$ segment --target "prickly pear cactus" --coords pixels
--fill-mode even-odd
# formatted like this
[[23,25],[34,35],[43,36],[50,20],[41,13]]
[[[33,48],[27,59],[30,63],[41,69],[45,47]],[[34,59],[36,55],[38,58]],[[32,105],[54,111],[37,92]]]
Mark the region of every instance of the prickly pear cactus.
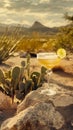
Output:
[[34,72],[31,74],[31,78],[35,77],[35,76],[39,78],[40,77],[40,73],[38,72]]
[[12,104],[14,101],[14,95],[16,95],[16,97],[20,100],[22,100],[30,91],[35,90],[39,87],[41,87],[43,83],[44,81],[45,83],[45,76],[47,69],[45,67],[41,67],[41,71],[40,73],[36,71],[33,71],[31,74],[30,67],[30,54],[27,55],[26,64],[25,61],[22,61],[21,63],[21,67],[15,66],[12,70],[12,72],[10,69],[10,72],[6,72],[6,76],[7,75],[5,78],[5,73],[3,73],[3,72],[0,68],[0,82],[2,83],[3,87],[0,87],[1,91],[5,92],[6,94],[12,97]]
[[34,83],[33,91],[34,89],[35,91],[38,87],[40,80],[40,73],[38,72],[34,72],[31,74],[31,78]]
[[30,77],[30,54],[28,54],[27,57],[27,61],[26,65],[28,78]]
[[45,76],[47,69],[46,68],[42,66],[41,69],[41,75],[40,79],[41,85],[44,81],[45,83]]
[[9,95],[10,97],[11,95],[11,90],[10,86],[9,86],[5,83],[3,86],[3,87],[5,94]]
[[12,102],[13,103],[14,102],[14,98],[15,90],[19,89],[18,88],[20,75],[20,68],[17,66],[13,68],[12,73],[11,86],[12,86],[11,89]]
[[20,80],[23,80],[24,76],[25,65],[25,61],[23,61],[21,62],[20,75]]
[[15,80],[19,78],[20,74],[20,68],[17,66],[13,68],[12,73],[12,79],[13,79]]
[[25,94],[25,83],[21,82],[19,84],[19,90],[22,94],[23,91]]
[[11,70],[7,70],[9,71],[5,72],[5,77],[11,79]]
[[29,53],[27,55],[27,63],[31,62],[30,61],[30,59],[31,57]]
[[[19,90],[16,94],[16,98],[19,100],[23,100],[25,96],[25,94],[20,92]],[[18,102],[19,102],[19,101],[18,100]]]
[[26,81],[25,86],[25,95],[31,91],[33,87],[33,83],[32,79],[30,79]]
[[25,67],[25,61],[21,61],[21,66],[24,67]]
[[46,74],[47,69],[46,68],[42,66],[41,69],[41,74]]

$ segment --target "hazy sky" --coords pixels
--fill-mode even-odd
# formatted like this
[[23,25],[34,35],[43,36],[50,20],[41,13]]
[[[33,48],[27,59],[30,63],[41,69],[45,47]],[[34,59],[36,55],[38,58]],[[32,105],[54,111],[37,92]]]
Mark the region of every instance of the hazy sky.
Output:
[[63,18],[64,14],[64,13],[68,12],[69,15],[73,15],[73,0],[0,0],[0,23],[4,23],[11,24],[15,23],[16,24],[23,24],[27,26],[27,25],[31,26],[35,21],[38,21],[45,25],[49,27],[64,25],[68,22]]

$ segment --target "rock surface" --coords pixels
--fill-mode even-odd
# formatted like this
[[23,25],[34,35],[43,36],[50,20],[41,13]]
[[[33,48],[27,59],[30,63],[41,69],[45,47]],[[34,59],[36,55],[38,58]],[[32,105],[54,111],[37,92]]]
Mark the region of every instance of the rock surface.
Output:
[[13,118],[8,120],[5,122],[4,123],[1,128],[1,130],[24,130],[28,129],[27,130],[29,129],[30,130],[49,130],[47,129],[51,130],[51,128],[55,128],[57,129],[61,128],[64,124],[64,120],[62,115],[57,111],[55,109],[52,103],[47,103],[41,102],[43,103],[38,103],[33,106],[31,106],[26,109],[22,111],[14,117]]
[[18,106],[17,112],[19,112],[30,106],[35,104],[39,102],[47,102],[47,104],[49,100],[53,102],[56,108],[57,105],[57,107],[60,106],[64,106],[62,107],[67,106],[69,106],[67,105],[73,104],[73,91],[72,90],[68,90],[62,87],[62,88],[59,86],[55,84],[53,84],[52,83],[51,88],[49,88],[47,83],[44,83],[42,87],[41,87],[35,91],[30,92],[26,97],[25,100],[21,101],[23,102]]
[[72,89],[70,90],[59,86],[55,84],[50,86],[52,87],[50,88],[48,88],[47,84],[44,84],[42,87],[36,90],[29,93],[22,102],[18,105],[16,115],[11,118],[8,119],[2,123],[0,130],[42,130],[73,130],[73,93]]

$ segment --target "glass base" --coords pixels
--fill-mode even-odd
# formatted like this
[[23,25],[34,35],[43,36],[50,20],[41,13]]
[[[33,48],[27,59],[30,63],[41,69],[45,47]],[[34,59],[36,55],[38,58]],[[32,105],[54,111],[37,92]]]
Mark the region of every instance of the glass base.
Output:
[[49,69],[46,71],[47,75],[51,75],[52,73],[52,69]]

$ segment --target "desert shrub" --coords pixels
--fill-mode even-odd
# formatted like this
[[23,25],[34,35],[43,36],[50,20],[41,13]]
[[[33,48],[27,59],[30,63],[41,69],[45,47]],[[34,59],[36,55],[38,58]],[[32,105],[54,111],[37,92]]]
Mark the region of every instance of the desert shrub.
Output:
[[73,28],[69,27],[67,28],[66,26],[65,28],[61,28],[59,33],[58,33],[53,36],[49,36],[48,38],[48,36],[43,39],[43,37],[38,38],[28,37],[23,37],[23,38],[19,43],[17,47],[17,51],[23,50],[23,51],[27,52],[29,49],[29,52],[37,52],[41,50],[49,52],[47,51],[55,51],[59,48],[64,48],[68,51],[66,52],[73,52]]
[[0,37],[0,63],[1,63],[6,60],[13,54],[16,49],[17,46],[21,40],[23,36],[22,34],[22,37],[19,33],[19,30],[20,29],[16,28],[10,33],[10,36],[7,28],[4,34],[3,32],[2,36],[1,34]]

